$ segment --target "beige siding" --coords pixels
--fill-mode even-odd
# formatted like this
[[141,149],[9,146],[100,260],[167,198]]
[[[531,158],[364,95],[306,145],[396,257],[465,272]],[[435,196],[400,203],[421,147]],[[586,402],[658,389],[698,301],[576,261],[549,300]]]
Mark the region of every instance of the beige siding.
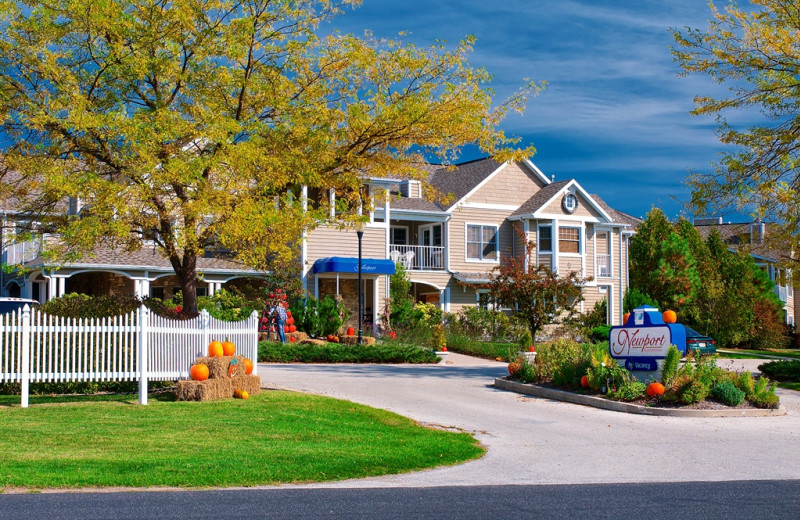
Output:
[[513,205],[520,206],[543,187],[545,183],[526,167],[516,163],[509,163],[501,171],[482,186],[464,202],[473,203]]
[[559,196],[544,209],[543,213],[550,215],[557,215],[600,218],[600,214],[590,207],[590,206],[586,199],[581,194],[576,193],[579,203],[575,211],[571,214],[567,213],[562,206],[562,200],[563,196]]
[[596,237],[595,227],[589,223],[584,231],[584,235],[585,245],[584,243],[585,258],[584,262],[585,266],[584,276],[588,279],[594,279],[596,270],[595,267],[595,250],[597,246],[595,241]]
[[461,208],[454,211],[453,216],[449,224],[450,248],[449,247],[450,269],[455,272],[488,272],[499,263],[497,262],[466,261],[466,224],[481,224],[498,226],[499,238],[499,258],[511,254],[513,233],[511,222],[506,220],[508,212],[497,210],[493,210],[469,208]]
[[[308,266],[313,265],[314,261],[318,259],[332,256],[357,257],[358,253],[358,238],[355,230],[341,230],[325,226],[314,229],[309,235],[307,246],[307,254]],[[383,227],[366,227],[362,241],[362,257],[367,258],[386,258],[385,246],[386,242],[386,233]]]
[[560,255],[559,258],[559,275],[566,276],[569,272],[574,272],[581,276],[582,272],[582,268],[583,258],[578,256],[568,256]]
[[458,313],[463,307],[476,306],[476,292],[473,288],[461,286],[454,279],[450,284],[450,313]]

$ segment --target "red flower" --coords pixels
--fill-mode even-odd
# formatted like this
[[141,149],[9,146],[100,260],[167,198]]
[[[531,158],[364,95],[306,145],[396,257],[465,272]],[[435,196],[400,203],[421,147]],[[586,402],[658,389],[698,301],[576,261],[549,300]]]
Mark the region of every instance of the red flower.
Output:
[[183,307],[181,305],[177,305],[174,309],[175,312],[177,313],[181,313],[183,311]]
[[387,336],[391,339],[394,340],[398,339],[397,338],[397,336],[396,332],[392,331],[390,331]]

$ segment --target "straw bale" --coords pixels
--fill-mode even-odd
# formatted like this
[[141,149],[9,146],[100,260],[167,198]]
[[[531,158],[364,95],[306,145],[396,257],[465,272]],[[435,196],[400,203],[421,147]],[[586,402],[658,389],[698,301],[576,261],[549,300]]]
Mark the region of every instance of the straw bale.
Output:
[[301,344],[307,344],[319,346],[323,346],[326,345],[326,341],[317,339],[308,338],[308,339],[303,340],[302,339]]
[[183,401],[207,401],[221,399],[232,398],[235,389],[245,390],[251,395],[256,395],[260,393],[261,381],[260,377],[255,375],[244,375],[233,378],[228,378],[210,379],[202,381],[186,380],[178,381],[176,391],[177,399]]
[[301,343],[305,340],[308,339],[308,335],[304,332],[300,331],[294,331],[296,332],[286,333],[285,334],[287,341],[290,341],[290,338],[294,337],[296,341]]
[[[340,338],[340,343],[348,345],[356,345],[358,342],[358,335],[341,335]],[[375,345],[375,338],[370,336],[362,336],[362,345]]]
[[236,356],[208,357],[201,357],[196,359],[195,364],[203,363],[207,365],[209,369],[209,379],[227,379],[229,366],[231,362],[235,357],[241,365],[241,371],[244,372],[244,356],[234,355]]

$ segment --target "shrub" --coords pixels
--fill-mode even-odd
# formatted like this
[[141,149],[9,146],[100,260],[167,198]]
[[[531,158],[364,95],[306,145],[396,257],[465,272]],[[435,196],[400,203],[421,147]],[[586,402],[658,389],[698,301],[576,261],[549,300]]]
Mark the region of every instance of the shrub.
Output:
[[664,360],[662,367],[661,382],[666,387],[671,387],[674,381],[676,376],[681,355],[679,350],[673,344],[669,348]]
[[764,363],[758,366],[759,370],[773,380],[784,381],[789,381],[800,382],[800,360],[783,360]]
[[337,333],[349,314],[341,299],[335,299],[327,296],[319,300],[310,296],[305,300],[300,300],[294,303],[290,308],[298,329],[310,335],[319,337]]
[[611,325],[600,325],[592,329],[589,335],[590,339],[594,342],[608,341],[609,339]]
[[71,293],[61,297],[52,299],[40,306],[40,311],[52,315],[71,318],[100,318],[126,314],[137,309],[142,305],[142,301],[132,296],[91,296],[83,294]]
[[402,344],[394,341],[372,345],[349,345],[329,343],[321,346],[306,344],[288,343],[284,344],[262,341],[259,345],[259,362],[268,362],[287,363],[291,362],[312,363],[434,363],[438,361],[437,355],[430,350],[413,345]]
[[687,379],[681,383],[677,391],[678,400],[682,403],[687,404],[695,404],[705,399],[708,395],[710,391],[710,386],[698,379]]
[[535,361],[531,366],[530,372],[527,376],[526,382],[552,382],[558,386],[579,386],[580,377],[585,374],[585,370],[589,366],[591,358],[591,346],[579,344],[570,340],[557,340],[552,342],[545,343],[537,347],[537,355]]
[[240,321],[249,318],[253,311],[260,311],[263,306],[259,301],[247,299],[243,294],[235,290],[220,289],[211,296],[204,296],[198,297],[197,305],[199,310],[206,310],[209,314],[215,318],[226,321]]
[[646,390],[646,385],[640,381],[635,380],[626,382],[619,386],[616,391],[609,392],[608,397],[615,400],[626,401],[632,401],[641,398],[644,394]]
[[609,394],[614,392],[626,384],[630,382],[630,375],[628,371],[606,353],[604,353],[602,360],[598,360],[597,356],[594,357],[592,365],[587,369],[587,375],[590,386],[593,390],[600,391]]
[[754,316],[751,346],[755,349],[765,350],[771,348],[783,348],[788,345],[791,340],[789,328],[783,322],[779,315],[778,309],[772,302],[760,300],[755,303],[753,308]]
[[755,381],[752,394],[747,395],[747,399],[754,405],[760,408],[777,408],[779,404],[779,399],[775,392],[775,385],[770,383],[769,379],[765,377],[761,377]]
[[729,406],[738,406],[745,400],[745,394],[742,390],[738,389],[732,381],[728,380],[724,380],[716,384],[710,391],[710,396],[714,399]]

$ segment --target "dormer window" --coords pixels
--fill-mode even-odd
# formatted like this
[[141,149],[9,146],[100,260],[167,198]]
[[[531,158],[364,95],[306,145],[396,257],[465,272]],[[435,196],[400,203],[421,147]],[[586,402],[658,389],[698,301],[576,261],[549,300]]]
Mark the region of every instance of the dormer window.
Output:
[[578,200],[575,194],[567,192],[564,196],[562,200],[562,207],[566,213],[570,214],[574,213],[578,206]]

